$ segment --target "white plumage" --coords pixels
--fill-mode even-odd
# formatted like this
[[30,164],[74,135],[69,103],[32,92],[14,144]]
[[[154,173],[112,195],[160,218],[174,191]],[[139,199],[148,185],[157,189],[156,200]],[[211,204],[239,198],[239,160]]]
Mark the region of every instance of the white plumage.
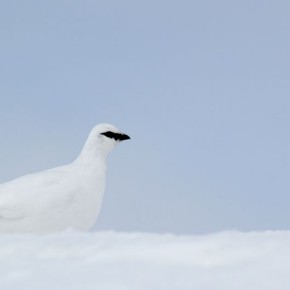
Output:
[[71,164],[32,174],[23,176],[12,181],[0,184],[0,233],[11,232],[17,233],[22,232],[42,233],[60,231],[70,228],[81,230],[89,230],[94,224],[99,214],[105,187],[106,163],[106,158],[108,154],[119,142],[130,138],[127,134],[122,134],[117,128],[109,124],[99,124],[91,132],[78,158]]

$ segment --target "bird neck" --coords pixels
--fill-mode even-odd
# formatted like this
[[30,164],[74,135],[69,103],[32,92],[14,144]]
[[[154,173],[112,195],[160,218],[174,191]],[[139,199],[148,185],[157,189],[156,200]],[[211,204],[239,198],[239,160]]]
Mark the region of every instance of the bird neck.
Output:
[[101,148],[100,144],[96,143],[91,136],[90,136],[86,142],[81,152],[75,161],[75,163],[85,167],[104,167],[106,163],[106,160],[108,153]]

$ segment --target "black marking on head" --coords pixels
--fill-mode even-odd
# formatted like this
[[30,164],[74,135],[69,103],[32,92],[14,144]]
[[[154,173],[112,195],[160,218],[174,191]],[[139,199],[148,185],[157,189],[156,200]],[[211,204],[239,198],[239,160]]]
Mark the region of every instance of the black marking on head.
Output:
[[114,139],[117,141],[121,141],[126,140],[131,138],[128,135],[120,133],[115,133],[111,131],[106,131],[108,132],[100,133],[103,135],[109,138]]

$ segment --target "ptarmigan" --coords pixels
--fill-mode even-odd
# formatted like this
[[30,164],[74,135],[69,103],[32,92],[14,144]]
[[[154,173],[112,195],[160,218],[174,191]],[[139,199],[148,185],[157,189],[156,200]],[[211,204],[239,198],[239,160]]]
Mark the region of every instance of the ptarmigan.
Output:
[[43,233],[60,231],[70,228],[85,231],[90,229],[94,224],[99,214],[105,187],[106,163],[106,158],[109,152],[121,141],[131,139],[128,135],[121,133],[115,126],[108,124],[98,124],[91,132],[78,158],[71,164],[32,174],[23,176],[12,181],[0,184],[0,233],[30,233]]

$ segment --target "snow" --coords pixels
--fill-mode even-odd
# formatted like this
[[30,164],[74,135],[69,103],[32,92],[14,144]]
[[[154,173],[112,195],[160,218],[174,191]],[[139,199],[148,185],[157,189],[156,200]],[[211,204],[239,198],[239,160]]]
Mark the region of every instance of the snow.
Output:
[[94,232],[84,233],[73,231],[68,231],[58,234],[37,235],[29,234],[25,235],[7,234],[0,236],[0,289],[11,290],[20,289],[24,290],[43,289],[63,289],[131,290],[194,290],[283,290],[290,289],[290,231],[260,232],[243,233],[234,231],[195,236],[177,236],[168,234],[123,233],[109,232]]

